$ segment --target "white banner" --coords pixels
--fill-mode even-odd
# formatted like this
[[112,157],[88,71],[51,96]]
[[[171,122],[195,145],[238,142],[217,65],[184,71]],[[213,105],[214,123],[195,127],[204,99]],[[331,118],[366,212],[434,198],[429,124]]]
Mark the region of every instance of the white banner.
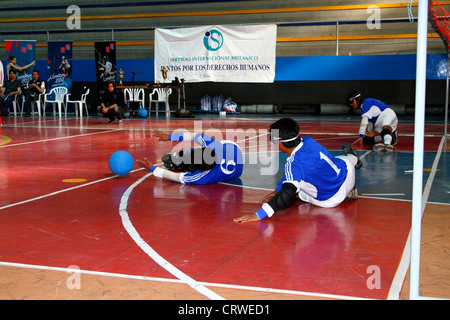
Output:
[[[267,83],[273,82],[275,77],[276,43],[276,24],[266,25],[211,26],[171,29],[155,29],[155,82],[170,82],[177,77],[188,82],[204,82],[208,81],[219,82],[244,82]],[[167,77],[164,81],[162,69],[167,69]]]

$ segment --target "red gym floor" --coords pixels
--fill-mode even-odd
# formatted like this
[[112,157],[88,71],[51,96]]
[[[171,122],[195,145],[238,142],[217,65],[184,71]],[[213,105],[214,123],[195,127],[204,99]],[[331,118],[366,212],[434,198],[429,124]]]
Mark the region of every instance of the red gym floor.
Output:
[[[285,156],[281,155],[272,175],[261,175],[261,168],[268,164],[250,163],[249,157],[271,149],[264,131],[280,116],[254,118],[244,115],[224,118],[205,116],[191,120],[141,119],[126,120],[124,125],[106,124],[106,119],[13,118],[4,118],[0,133],[0,263],[38,268],[79,268],[84,271],[122,275],[150,277],[186,283],[211,299],[224,298],[213,291],[218,287],[309,295],[317,297],[386,299],[399,293],[403,279],[396,279],[410,229],[412,169],[413,124],[399,124],[399,144],[393,155],[379,154],[366,148],[358,150],[365,166],[357,172],[357,182],[360,198],[331,209],[318,208],[300,201],[290,208],[260,222],[243,224],[234,223],[232,219],[260,209],[260,199],[272,190],[283,174]],[[179,129],[192,131],[200,128],[203,132],[220,134],[227,139],[234,135],[247,157],[242,178],[228,183],[203,186],[182,185],[154,177],[136,165],[130,174],[118,178],[108,169],[108,158],[116,150],[127,150],[136,159],[146,158],[158,164],[162,155],[171,151],[175,143],[158,141],[151,131],[156,129],[168,132]],[[296,115],[303,134],[314,137],[334,154],[340,154],[342,143],[355,141],[359,125],[358,121],[308,119]],[[427,123],[425,143],[426,148],[425,167],[430,168],[442,137],[443,125]],[[432,191],[433,202],[448,204],[448,194]],[[442,169],[436,176],[436,184],[448,180],[447,171]]]

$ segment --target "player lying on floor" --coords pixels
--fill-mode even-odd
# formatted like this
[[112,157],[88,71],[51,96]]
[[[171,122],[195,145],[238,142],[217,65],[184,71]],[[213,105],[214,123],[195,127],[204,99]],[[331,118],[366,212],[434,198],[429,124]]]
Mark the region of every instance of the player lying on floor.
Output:
[[356,109],[360,108],[362,113],[362,118],[359,133],[359,138],[352,144],[355,146],[361,145],[361,143],[372,145],[374,150],[379,151],[385,150],[388,151],[393,151],[394,147],[398,141],[398,135],[397,131],[398,119],[394,111],[386,104],[376,99],[368,98],[364,99],[358,91],[352,91],[347,97],[346,103],[352,108]]
[[168,134],[159,131],[155,131],[155,135],[162,141],[172,141],[176,142],[189,141],[193,141],[201,147],[179,151],[175,151],[162,157],[165,168],[157,167],[153,165],[145,158],[142,160],[137,160],[137,164],[151,171],[155,176],[184,184],[211,184],[230,180],[241,177],[243,169],[243,158],[241,150],[238,145],[230,141],[224,141],[220,142],[202,133],[195,134],[187,132]]
[[279,150],[289,155],[285,165],[285,175],[279,183],[275,191],[266,196],[263,201],[266,201],[256,213],[247,215],[234,219],[235,222],[242,222],[259,221],[293,205],[297,199],[310,203],[317,206],[329,208],[337,206],[345,200],[353,200],[357,198],[357,191],[355,185],[355,168],[359,169],[362,165],[356,152],[352,146],[345,143],[342,147],[344,155],[335,157],[330,154],[327,149],[310,137],[300,137],[299,132],[299,125],[295,120],[288,118],[283,118],[270,125],[270,138],[272,142],[278,144]]

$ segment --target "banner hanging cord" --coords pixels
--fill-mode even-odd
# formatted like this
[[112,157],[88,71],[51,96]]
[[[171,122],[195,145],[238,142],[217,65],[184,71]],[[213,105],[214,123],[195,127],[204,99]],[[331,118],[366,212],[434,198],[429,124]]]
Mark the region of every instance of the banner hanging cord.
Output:
[[414,22],[414,17],[412,13],[412,6],[413,0],[408,0],[408,7],[407,5],[408,11],[408,17],[410,22]]

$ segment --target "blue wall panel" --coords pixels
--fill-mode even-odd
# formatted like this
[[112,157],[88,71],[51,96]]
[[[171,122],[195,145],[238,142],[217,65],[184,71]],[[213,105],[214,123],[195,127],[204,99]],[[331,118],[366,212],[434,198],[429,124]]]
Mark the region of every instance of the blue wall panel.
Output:
[[[376,55],[354,56],[316,56],[294,57],[278,57],[276,61],[276,72],[275,81],[334,81],[357,80],[414,80],[416,72],[416,55]],[[117,61],[117,68],[125,71],[124,81],[131,82],[132,78],[132,71],[136,72],[135,77],[135,82],[154,82],[154,59],[123,59]],[[427,79],[433,80],[438,79],[446,79],[447,54],[428,54],[427,59]],[[73,81],[80,82],[96,82],[94,60],[73,60]],[[46,66],[46,61],[37,61],[36,67],[44,79],[47,75]]]

